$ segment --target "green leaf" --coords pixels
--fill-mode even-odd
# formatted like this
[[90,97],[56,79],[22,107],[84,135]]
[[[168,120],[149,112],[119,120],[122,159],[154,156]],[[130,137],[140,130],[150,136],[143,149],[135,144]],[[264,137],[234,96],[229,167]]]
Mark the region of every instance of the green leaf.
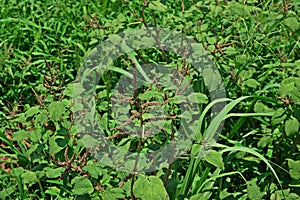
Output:
[[39,112],[39,106],[33,106],[35,107],[31,107],[31,108],[27,110],[25,114],[27,118],[30,117],[31,117],[37,113]]
[[16,167],[18,168],[14,168],[13,171],[15,176],[21,176],[24,172],[25,171],[23,167]]
[[299,23],[297,18],[295,17],[288,17],[290,18],[286,18],[283,22],[285,25],[293,31],[295,32],[296,31],[299,29]]
[[191,118],[191,112],[188,110],[185,111],[178,116],[183,119],[190,120]]
[[221,6],[210,5],[210,10],[212,11],[208,14],[212,16],[211,17],[215,18],[219,16],[217,15],[220,15],[221,14],[223,10]]
[[257,145],[258,147],[263,148],[264,148],[268,145],[273,141],[271,136],[267,135],[265,136],[263,136],[259,141]]
[[70,121],[67,120],[63,120],[62,122],[62,126],[66,129],[70,129],[72,125],[71,125]]
[[227,47],[225,51],[226,53],[226,54],[230,56],[231,55],[237,54],[239,52],[233,47],[228,47],[228,49]]
[[12,135],[13,140],[16,141],[22,141],[24,139],[29,137],[29,135],[28,131],[23,130],[19,130],[21,131],[14,132]]
[[65,89],[64,92],[63,92],[65,96],[72,97],[73,95],[74,84],[72,83],[68,84],[66,87],[65,85]]
[[185,96],[181,95],[177,95],[171,98],[168,99],[173,103],[178,104],[183,103],[187,101]]
[[126,16],[125,18],[124,14],[120,13],[117,17],[117,21],[119,22],[123,22],[126,21]]
[[299,195],[290,192],[291,189],[289,187],[288,189],[282,190],[278,190],[273,193],[270,198],[270,199],[274,200],[272,199],[281,200],[299,200]]
[[251,181],[247,183],[247,194],[250,200],[261,200],[263,196],[263,194],[260,190],[260,189],[257,185],[255,181]]
[[162,93],[161,93],[157,91],[146,91],[146,92],[140,95],[139,98],[142,100],[150,100],[152,98],[158,97],[158,98],[162,96]]
[[220,169],[224,169],[224,164],[221,153],[218,152],[214,150],[210,150],[208,154],[204,157],[204,160],[209,163]]
[[294,89],[294,82],[291,81],[290,83],[287,79],[286,81],[284,81],[282,82],[280,87],[278,91],[278,92],[280,95],[281,96],[286,96],[291,89]]
[[96,139],[95,139],[91,136],[87,134],[86,134],[81,138],[83,139],[81,139],[83,143],[86,148],[94,148],[97,144],[98,143]]
[[86,178],[82,177],[74,177],[76,178],[72,179],[71,184],[74,185],[74,186],[72,190],[73,193],[77,195],[91,194],[94,190],[94,188],[90,180]]
[[151,1],[149,5],[149,9],[152,10],[160,11],[161,12],[165,12],[167,11],[167,7],[164,5],[159,1]]
[[49,139],[49,154],[52,155],[58,152],[62,149],[64,149],[58,145],[56,141],[57,138],[53,136]]
[[29,136],[31,141],[36,142],[40,141],[40,140],[42,137],[42,132],[41,127],[37,128],[34,128],[30,133],[29,131]]
[[[78,83],[75,83],[71,85],[68,85],[68,89],[69,88],[66,95],[73,97],[77,97],[81,95],[82,95],[85,90],[82,85]],[[72,89],[73,89],[73,91],[68,91]]]
[[246,156],[248,157],[244,157],[243,160],[249,161],[252,162],[256,162],[258,164],[262,161],[258,158],[253,156]]
[[19,115],[18,113],[18,118],[15,119],[15,121],[21,123],[25,124],[26,122],[26,120],[25,113],[20,113]]
[[272,172],[279,184],[282,189],[282,186],[279,178],[276,172],[272,166],[266,158],[262,155],[251,148],[239,146],[231,147],[224,146],[226,147],[225,149],[220,152],[223,153],[227,151],[236,152],[234,151],[239,151],[249,153],[254,155],[260,158],[269,168]]
[[274,114],[272,118],[272,120],[271,120],[273,125],[277,125],[281,123],[285,120],[286,116],[285,111],[283,108],[279,108]]
[[63,102],[55,101],[51,103],[50,103],[48,107],[49,115],[50,113],[50,118],[54,120],[54,121],[58,121],[61,117],[64,112],[65,112],[66,108],[64,103]]
[[121,68],[112,66],[109,66],[108,69],[112,71],[117,72],[126,76],[132,79],[133,79],[134,76],[132,76],[134,75],[125,70]]
[[208,37],[206,38],[208,43],[211,44],[215,44],[216,40],[217,40],[216,37]]
[[193,144],[192,147],[191,151],[191,155],[194,157],[196,157],[200,151],[201,147],[201,145],[197,144]]
[[289,97],[295,104],[300,104],[300,78],[296,77],[290,77],[288,78],[283,80],[281,83],[280,87],[278,91],[279,95],[283,98]]
[[229,6],[229,10],[230,9],[232,13],[236,14],[244,18],[246,18],[252,15],[250,14],[248,6],[238,2],[230,2]]
[[54,186],[50,187],[48,187],[50,188],[46,190],[45,193],[48,194],[55,196],[59,196],[60,190],[60,189]]
[[205,94],[199,93],[191,93],[188,97],[189,101],[193,102],[194,103],[200,103],[198,104],[208,103],[208,98]]
[[98,179],[99,176],[103,175],[103,171],[100,167],[96,166],[87,165],[89,166],[84,166],[83,169],[84,170],[90,173],[93,178]]
[[154,114],[144,113],[143,115],[142,113],[143,119],[143,120],[147,120],[155,117],[155,115]]
[[288,160],[288,164],[290,171],[290,175],[293,179],[300,180],[300,161],[295,161],[291,159],[286,159]]
[[124,198],[125,195],[122,193],[124,193],[122,189],[118,188],[108,188],[103,194],[103,199],[108,200],[114,200]]
[[48,118],[48,117],[45,113],[41,113],[37,115],[35,119],[35,122],[41,124],[39,125],[44,125],[44,124]]
[[201,192],[201,193],[194,195],[189,199],[192,200],[206,200],[210,198],[208,198],[210,194],[210,192]]
[[257,80],[250,78],[252,79],[249,79],[243,82],[243,84],[249,87],[254,88],[255,88],[261,85]]
[[26,184],[27,184],[31,185],[37,183],[39,181],[35,173],[31,171],[27,170],[26,169],[25,173],[22,174],[21,178],[23,179],[23,183]]
[[274,110],[270,108],[261,102],[259,101],[257,101],[254,106],[254,111],[257,113],[263,113],[274,112]]
[[61,176],[61,175],[64,171],[65,169],[62,167],[60,167],[53,169],[49,167],[46,167],[44,170],[46,174],[47,177],[50,178],[56,178],[60,176]]
[[136,66],[136,67],[143,77],[145,79],[146,83],[151,83],[151,81],[145,72],[140,64],[137,60],[135,56],[134,52],[132,52],[132,51],[124,42],[121,44],[123,48],[124,48],[127,53],[127,54],[134,63]]
[[299,122],[295,117],[291,117],[293,118],[287,120],[285,123],[285,132],[287,135],[288,136],[294,136],[297,132],[298,134],[299,128]]
[[161,179],[155,176],[149,176],[147,177],[143,176],[139,176],[138,180],[135,183],[133,189],[133,191],[136,197],[143,199],[149,199],[162,200],[166,200],[168,199],[168,195],[163,183]]
[[[247,80],[252,78],[253,74],[257,71],[253,68],[251,67],[246,70],[242,70],[238,73],[240,78],[243,80]],[[245,59],[244,57],[243,59]]]
[[9,198],[5,198],[10,196],[15,192],[15,188],[16,187],[12,186],[10,187],[9,187],[5,189],[4,188],[1,192],[0,190],[0,199],[7,199]]

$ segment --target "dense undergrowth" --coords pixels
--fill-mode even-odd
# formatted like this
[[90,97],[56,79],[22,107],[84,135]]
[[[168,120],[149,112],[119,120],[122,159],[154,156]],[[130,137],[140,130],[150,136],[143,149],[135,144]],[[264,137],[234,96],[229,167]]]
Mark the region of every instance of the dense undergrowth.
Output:
[[[297,0],[235,1],[170,1],[66,1],[46,2],[25,0],[21,1],[4,1],[0,2],[0,132],[0,199],[9,199],[161,199],[300,199],[300,136],[299,131],[300,109],[300,24],[300,4]],[[178,31],[192,38],[204,47],[221,74],[226,92],[226,108],[210,120],[210,113],[206,108],[213,104],[201,72],[194,71],[186,59],[156,48],[138,50],[131,54],[121,56],[114,61],[115,70],[106,71],[95,90],[95,106],[106,137],[120,147],[137,154],[161,148],[167,142],[177,141],[174,132],[180,122],[174,116],[187,117],[179,108],[178,103],[186,103],[186,99],[178,99],[166,86],[162,88],[157,84],[138,89],[131,110],[133,122],[138,125],[148,122],[145,116],[141,119],[140,114],[153,100],[152,106],[164,104],[170,116],[162,130],[154,129],[154,136],[147,139],[121,132],[125,126],[112,115],[110,98],[114,97],[113,89],[120,78],[126,75],[134,77],[132,69],[138,69],[139,63],[157,63],[171,67],[191,83],[195,91],[202,126],[198,130],[199,134],[190,149],[171,164],[165,163],[155,171],[145,173],[136,169],[129,173],[110,167],[99,159],[93,150],[95,138],[83,139],[74,125],[73,101],[73,88],[77,74],[84,60],[97,45],[115,34],[130,30],[149,27],[165,28]],[[206,133],[217,133],[216,127],[224,123],[217,143],[211,142],[212,151],[201,157],[197,156],[205,144]],[[106,158],[108,163],[117,158]],[[152,113],[145,113],[149,119]]]

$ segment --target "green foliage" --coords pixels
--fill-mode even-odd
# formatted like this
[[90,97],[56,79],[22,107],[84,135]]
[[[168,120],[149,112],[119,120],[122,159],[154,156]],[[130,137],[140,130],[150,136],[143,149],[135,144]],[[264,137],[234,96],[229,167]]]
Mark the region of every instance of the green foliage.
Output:
[[[300,5],[299,1],[254,0],[240,1],[182,1],[178,0],[156,1],[60,1],[54,2],[5,0],[0,3],[0,193],[0,199],[171,199],[299,199],[300,193],[300,124],[300,66],[299,25]],[[163,162],[158,170],[146,173],[133,167],[135,163],[126,163],[132,167],[132,172],[122,172],[122,167],[109,168],[128,156],[121,152],[113,155],[98,155],[94,150],[100,147],[98,138],[91,134],[79,135],[87,130],[76,130],[74,123],[74,113],[84,110],[83,106],[73,107],[73,98],[85,92],[85,88],[74,83],[78,71],[90,52],[100,43],[111,37],[116,44],[122,43],[120,38],[114,34],[146,27],[156,27],[179,31],[203,45],[209,57],[220,71],[228,97],[213,101],[209,89],[219,83],[209,78],[212,72],[204,66],[201,72],[195,71],[188,58],[170,52],[148,47],[156,45],[158,41],[144,40],[145,49],[128,52],[114,60],[104,73],[90,98],[95,98],[94,112],[98,116],[86,115],[86,122],[99,122],[106,140],[122,149],[132,152],[140,163],[147,167],[155,166],[143,157],[143,153],[154,152],[173,142],[185,146],[176,133],[182,124],[185,135],[196,132],[191,146],[173,162]],[[167,66],[184,79],[176,87],[170,83],[174,75],[158,68],[147,70],[146,63]],[[119,80],[136,80],[137,72],[146,83],[132,94],[131,85],[118,85]],[[180,94],[179,90],[184,90],[184,84],[191,85],[193,92]],[[114,89],[128,87],[123,95],[132,97],[129,101]],[[227,103],[218,113],[213,113],[213,106]],[[144,127],[143,135],[127,134]],[[155,83],[155,78],[161,78],[165,84]],[[123,100],[129,104],[114,104],[114,111],[112,104]],[[126,124],[130,114],[133,118],[130,125]],[[186,112],[182,112],[182,105],[187,106]],[[196,104],[197,111],[192,110],[192,104]],[[200,59],[201,52],[193,52]],[[100,141],[102,148],[107,143]],[[217,129],[220,125],[224,125],[222,130]],[[122,49],[130,48],[123,44]],[[186,127],[183,122],[190,123]]]
[[300,176],[300,170],[299,163],[300,163],[299,161],[295,161],[290,159],[288,159],[288,163],[290,171],[290,174],[293,179],[299,180]]
[[83,177],[74,177],[76,178],[72,179],[71,184],[75,185],[74,186],[72,192],[76,195],[80,195],[89,194],[93,193],[94,189],[92,184],[90,180]]
[[162,200],[169,199],[165,188],[164,187],[162,180],[155,176],[143,177],[145,176],[139,176],[133,188],[133,191],[135,195],[137,198],[146,199],[157,199]]

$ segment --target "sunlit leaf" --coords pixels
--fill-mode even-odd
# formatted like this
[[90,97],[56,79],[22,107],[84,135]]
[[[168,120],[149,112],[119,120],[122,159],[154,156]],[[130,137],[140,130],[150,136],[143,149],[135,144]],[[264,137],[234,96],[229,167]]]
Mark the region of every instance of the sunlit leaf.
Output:
[[283,23],[287,26],[293,31],[297,31],[299,28],[299,23],[298,18],[294,17],[288,17],[290,18],[286,18]]
[[299,160],[295,161],[291,159],[286,159],[288,160],[288,164],[290,171],[290,176],[294,179],[300,180],[300,162]]
[[263,194],[260,190],[260,189],[257,185],[255,181],[251,181],[247,183],[247,190],[248,196],[250,200],[261,200],[263,196]]
[[149,9],[158,11],[163,12],[167,11],[167,6],[166,6],[159,1],[151,1],[149,5]]
[[204,157],[204,160],[211,164],[220,169],[224,169],[224,164],[221,153],[218,152],[214,150],[210,150],[208,154]]
[[294,117],[290,118],[292,119],[288,119],[285,123],[285,131],[287,135],[288,136],[292,136],[296,134],[297,132],[298,134],[300,123],[299,125],[299,121]]
[[135,183],[133,189],[135,196],[144,199],[149,199],[166,200],[168,199],[168,195],[161,179],[155,176],[149,176],[147,177],[143,176],[139,176],[138,180]]
[[51,103],[50,103],[48,107],[49,115],[50,113],[50,118],[56,121],[59,120],[65,111],[66,109],[65,104],[63,102],[55,101]]

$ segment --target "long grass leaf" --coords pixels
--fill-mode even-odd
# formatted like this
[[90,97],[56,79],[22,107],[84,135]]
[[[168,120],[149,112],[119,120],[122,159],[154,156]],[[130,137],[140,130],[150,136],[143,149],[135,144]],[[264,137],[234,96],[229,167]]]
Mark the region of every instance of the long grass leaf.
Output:
[[112,66],[109,66],[108,69],[112,71],[117,72],[126,76],[132,79],[133,79],[133,74],[132,74],[125,70],[121,68]]
[[219,127],[222,122],[226,117],[226,114],[230,111],[239,103],[243,100],[248,98],[251,96],[245,96],[234,100],[225,106],[218,115],[214,118],[213,119],[203,136],[204,140],[208,140],[214,137]]
[[[232,101],[232,99],[226,98],[220,98],[222,99],[217,99],[208,104],[203,111],[200,116],[197,130],[201,131],[200,130],[202,129],[202,125],[205,117],[207,113],[215,104],[228,101]],[[196,135],[196,141],[198,137]]]
[[134,63],[136,67],[141,74],[143,76],[147,83],[151,83],[151,81],[144,71],[143,69],[137,60],[134,54],[134,51],[129,48],[126,44],[122,43],[122,47],[125,49],[126,53],[129,57]]
[[243,175],[238,171],[234,171],[232,172],[228,172],[220,174],[213,176],[205,181],[204,182],[196,191],[198,191],[195,193],[201,193],[202,188],[204,187],[206,183],[210,182],[219,178],[232,175],[236,174],[240,175],[245,182],[246,184],[247,182],[247,181]]
[[278,176],[276,172],[268,160],[262,155],[256,151],[250,148],[246,147],[226,147],[226,148],[220,151],[220,153],[228,152],[229,151],[233,152],[240,151],[252,154],[256,156],[262,160],[262,161],[266,163],[266,164],[270,169],[272,173],[273,173],[281,188],[282,190],[282,186]]

